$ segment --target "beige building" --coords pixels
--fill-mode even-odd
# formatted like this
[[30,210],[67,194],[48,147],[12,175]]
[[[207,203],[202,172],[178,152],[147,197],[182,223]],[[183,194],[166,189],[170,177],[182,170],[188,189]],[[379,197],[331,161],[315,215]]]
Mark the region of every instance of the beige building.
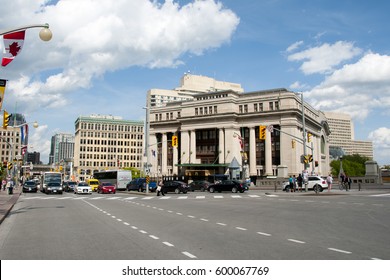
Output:
[[148,91],[147,96],[147,106],[154,107],[158,107],[163,106],[167,103],[171,102],[186,101],[193,100],[195,95],[201,93],[205,93],[218,91],[223,90],[232,90],[237,92],[241,92],[245,91],[242,89],[240,84],[222,81],[218,81],[212,78],[204,76],[194,75],[187,73],[180,79],[180,86],[171,90],[161,89],[152,89]]
[[[199,174],[205,171],[211,174],[230,174],[236,177],[238,173],[232,172],[235,167],[234,163],[238,162],[240,177],[253,179],[264,176],[284,176],[301,173],[304,167],[300,160],[303,153],[303,122],[301,100],[301,96],[284,89],[268,90],[244,93],[229,90],[206,93],[194,95],[194,100],[168,103],[162,107],[151,107],[150,112],[150,133],[148,153],[152,176],[162,175],[167,176],[189,174]],[[312,143],[307,143],[307,154],[312,154],[313,160],[308,170],[324,175],[329,173],[329,155],[328,138],[329,132],[325,116],[305,102],[304,111],[306,131],[312,134]],[[266,129],[266,140],[259,140],[259,125],[275,128],[271,131]],[[178,136],[178,147],[172,147],[172,136]]]
[[21,147],[22,149],[21,140],[21,131],[20,127],[10,127],[10,125],[7,129],[3,129],[3,127],[0,128],[0,153],[1,163],[2,165],[4,161],[10,162],[10,161],[14,162],[14,160],[18,160],[22,158],[22,154]]
[[89,116],[80,116],[75,123],[75,142],[74,167],[80,180],[84,180],[90,178],[94,171],[101,170],[119,169],[127,167],[133,167],[141,170],[142,165],[144,125],[144,121],[134,121],[124,120],[120,117],[101,115],[91,115]]
[[352,120],[350,115],[344,113],[330,112],[325,112],[326,117],[331,131],[329,138],[329,145],[333,147],[338,147],[342,148],[347,155],[359,154],[359,155],[368,157],[369,159],[373,159],[373,143],[370,141],[366,141],[354,140],[354,128]]

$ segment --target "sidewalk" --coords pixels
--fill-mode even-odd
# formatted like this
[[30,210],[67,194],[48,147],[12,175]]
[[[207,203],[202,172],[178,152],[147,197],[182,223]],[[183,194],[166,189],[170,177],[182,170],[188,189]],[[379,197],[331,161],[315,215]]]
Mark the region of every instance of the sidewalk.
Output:
[[1,190],[0,193],[0,224],[1,224],[13,207],[17,201],[21,193],[21,187],[19,187],[16,191],[14,188],[14,193],[11,195],[8,194],[8,190],[6,189],[5,191]]

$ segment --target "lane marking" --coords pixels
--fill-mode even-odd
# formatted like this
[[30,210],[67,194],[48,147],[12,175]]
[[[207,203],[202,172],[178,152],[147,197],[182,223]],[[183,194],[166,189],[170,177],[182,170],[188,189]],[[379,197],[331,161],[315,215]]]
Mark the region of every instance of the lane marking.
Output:
[[307,243],[306,242],[298,240],[293,239],[289,239],[287,240],[295,243],[303,244]]
[[204,199],[206,197],[204,196],[196,196],[196,199]]
[[122,223],[128,226],[130,225],[130,224],[126,222]]
[[147,234],[147,232],[143,230],[139,230],[140,233]]
[[172,247],[174,247],[174,245],[168,242],[164,241],[165,242],[161,242],[167,246]]
[[326,248],[329,250],[333,251],[347,254],[351,254],[351,252],[343,250],[342,250],[335,248]]
[[176,199],[188,199],[188,196],[180,196]]
[[246,231],[248,229],[240,227],[234,227],[239,230]]
[[191,253],[184,251],[186,252],[182,252],[182,254],[183,254],[190,258],[198,258],[194,255],[190,254]]
[[200,220],[207,222],[210,220],[203,218],[202,218]]
[[260,235],[269,236],[273,236],[271,234],[262,232],[256,232]]
[[158,240],[160,238],[158,237],[153,235],[149,235],[149,237],[151,237],[153,239]]
[[214,196],[214,198],[223,198],[223,196]]
[[218,224],[216,225],[227,226],[227,224],[221,223],[215,223]]

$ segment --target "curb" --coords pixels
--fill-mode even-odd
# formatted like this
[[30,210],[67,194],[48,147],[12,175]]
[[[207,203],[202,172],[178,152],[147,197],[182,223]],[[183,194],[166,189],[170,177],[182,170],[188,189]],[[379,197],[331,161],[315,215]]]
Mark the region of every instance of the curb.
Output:
[[0,216],[0,224],[3,222],[13,208],[19,198],[19,197],[21,194],[21,192],[17,192],[19,193],[14,193],[10,199],[4,204],[2,208],[4,208],[4,214],[3,212]]

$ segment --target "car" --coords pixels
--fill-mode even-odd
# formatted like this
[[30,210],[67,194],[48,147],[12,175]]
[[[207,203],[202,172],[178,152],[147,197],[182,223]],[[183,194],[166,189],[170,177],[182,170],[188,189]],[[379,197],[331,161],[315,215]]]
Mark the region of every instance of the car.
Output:
[[109,182],[102,182],[98,185],[97,192],[99,193],[103,193],[101,194],[107,193],[111,193],[115,194],[116,193],[116,189],[115,185]]
[[99,184],[99,180],[95,179],[88,179],[87,182],[87,184],[91,187],[92,191],[96,192],[98,188]]
[[214,193],[215,191],[219,192],[226,191],[230,191],[234,193],[238,192],[242,193],[249,190],[248,184],[244,182],[237,180],[223,180],[214,184],[210,184],[207,189],[210,193]]
[[199,180],[201,181],[195,181],[191,182],[188,186],[190,191],[192,191],[199,190],[203,192],[207,190],[208,187],[211,183],[207,181],[203,180]]
[[63,184],[63,188],[65,192],[74,192],[74,188],[77,183],[78,182],[70,181],[65,181]]
[[[319,192],[322,192],[323,190],[328,188],[328,186],[325,179],[319,176],[308,175],[308,190],[315,190],[315,188],[318,188]],[[290,191],[290,189],[289,182],[287,181],[285,182],[283,182],[283,191]],[[305,190],[305,186],[303,183],[302,188],[304,190]],[[298,185],[297,187],[296,185],[296,191],[297,189]]]
[[74,191],[74,193],[77,194],[92,194],[92,189],[90,185],[87,184],[89,183],[84,182],[80,182],[75,186]]
[[[133,191],[144,192],[146,189],[146,178],[136,178],[131,181],[126,185],[126,189],[129,191]],[[155,182],[150,182],[149,185],[149,191],[154,192],[155,192],[157,187],[157,183]]]
[[59,182],[54,182],[56,181],[47,183],[47,185],[45,193],[49,194],[50,193],[56,193],[61,194],[63,193],[63,189],[61,183]]
[[179,181],[164,181],[163,184],[162,189],[164,193],[173,192],[177,193],[176,194],[182,193],[186,194],[189,190],[189,188],[187,184],[183,182]]
[[22,191],[23,193],[30,192],[34,192],[36,193],[38,189],[37,186],[36,182],[32,180],[28,180],[30,181],[25,181],[22,187]]

